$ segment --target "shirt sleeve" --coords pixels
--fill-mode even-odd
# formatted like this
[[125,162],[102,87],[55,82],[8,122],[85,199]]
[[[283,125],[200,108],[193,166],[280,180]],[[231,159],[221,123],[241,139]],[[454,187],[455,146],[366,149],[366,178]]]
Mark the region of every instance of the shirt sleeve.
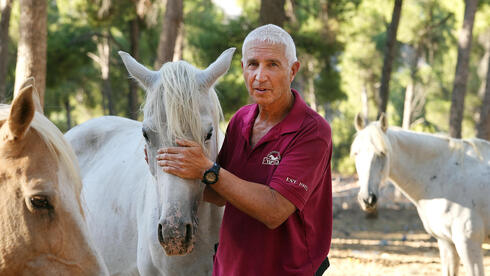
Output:
[[308,138],[304,136],[299,138],[284,152],[279,164],[272,177],[269,185],[283,196],[294,204],[298,210],[302,210],[305,204],[308,200],[311,194],[316,190],[318,186],[323,184],[326,176],[328,167],[330,166],[331,144],[330,133],[327,133],[328,139],[326,140],[319,137],[318,135]]

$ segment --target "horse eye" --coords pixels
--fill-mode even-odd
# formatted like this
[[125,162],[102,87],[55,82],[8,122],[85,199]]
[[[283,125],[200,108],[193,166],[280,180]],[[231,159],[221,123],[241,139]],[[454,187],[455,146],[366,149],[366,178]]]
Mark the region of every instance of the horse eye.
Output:
[[213,128],[211,128],[207,134],[207,137],[206,135],[205,141],[209,140],[212,136]]
[[149,141],[148,135],[147,134],[145,130],[146,129],[142,129],[142,133],[144,138],[145,138],[146,141]]
[[32,205],[35,209],[53,209],[53,207],[50,203],[47,197],[48,196],[37,195],[30,197],[30,201]]

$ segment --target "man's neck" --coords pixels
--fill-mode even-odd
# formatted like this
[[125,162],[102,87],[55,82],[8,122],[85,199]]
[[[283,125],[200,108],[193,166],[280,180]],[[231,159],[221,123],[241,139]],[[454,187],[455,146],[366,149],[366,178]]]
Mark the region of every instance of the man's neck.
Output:
[[255,121],[255,123],[259,121],[263,123],[274,125],[282,121],[289,113],[294,103],[294,96],[292,92],[290,92],[287,97],[286,97],[279,103],[272,106],[263,106],[259,105],[259,112]]

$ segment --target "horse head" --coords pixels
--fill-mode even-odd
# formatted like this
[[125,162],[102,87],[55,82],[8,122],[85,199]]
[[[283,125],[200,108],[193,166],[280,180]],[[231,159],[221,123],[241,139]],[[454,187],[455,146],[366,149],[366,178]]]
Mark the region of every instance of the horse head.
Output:
[[0,205],[0,214],[1,218],[0,229],[2,236],[0,240],[0,275],[102,275],[108,272],[90,241],[87,227],[84,221],[80,200],[81,183],[74,154],[61,133],[47,118],[42,115],[38,95],[33,86],[32,78],[24,84],[15,98],[11,106],[5,105],[0,106],[0,193],[3,199]]
[[355,159],[355,164],[359,180],[360,189],[358,195],[358,200],[363,210],[370,211],[374,210],[379,196],[379,186],[388,178],[391,149],[390,142],[385,134],[388,129],[387,119],[383,113],[379,120],[370,124],[365,127],[365,122],[358,113],[355,119],[355,126],[357,133],[351,147],[351,154]]
[[215,160],[218,153],[218,141],[219,121],[221,117],[221,108],[213,85],[220,76],[226,73],[229,68],[235,48],[231,48],[222,53],[220,57],[205,70],[200,70],[183,61],[165,63],[158,71],[149,70],[134,59],[128,53],[119,52],[128,71],[146,91],[146,99],[142,132],[145,139],[150,171],[154,178],[157,186],[160,209],[158,223],[155,227],[158,239],[167,255],[184,255],[191,252],[194,245],[197,226],[197,209],[201,199],[204,186],[199,181],[182,179],[173,175],[165,173],[158,165],[156,160],[157,150],[162,147],[175,146],[175,138],[183,138],[197,142],[201,145],[210,159]]

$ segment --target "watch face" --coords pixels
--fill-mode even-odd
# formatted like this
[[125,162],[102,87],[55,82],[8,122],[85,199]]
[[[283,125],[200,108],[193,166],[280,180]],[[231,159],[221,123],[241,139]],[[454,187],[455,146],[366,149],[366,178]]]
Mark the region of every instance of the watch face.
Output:
[[216,181],[216,174],[213,172],[208,172],[205,177],[208,182],[212,182]]

